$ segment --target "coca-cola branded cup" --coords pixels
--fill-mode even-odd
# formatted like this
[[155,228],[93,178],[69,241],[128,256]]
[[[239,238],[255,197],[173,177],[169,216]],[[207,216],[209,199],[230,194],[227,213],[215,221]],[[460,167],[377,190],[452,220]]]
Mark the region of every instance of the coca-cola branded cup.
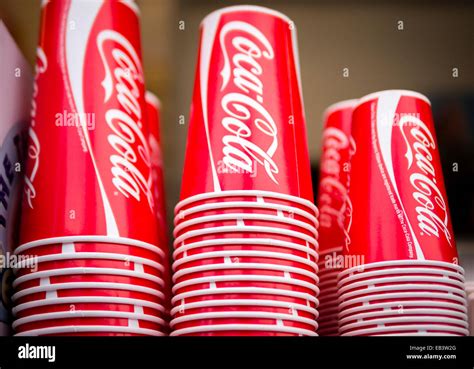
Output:
[[[256,6],[235,6],[212,12],[201,23],[201,34],[180,201],[175,207],[173,268],[172,335],[315,335],[318,300],[318,210],[313,202],[313,198],[299,68],[294,25],[287,17],[273,10]],[[293,314],[289,309],[295,305]]]
[[[34,101],[26,167],[26,184],[23,199],[21,243],[62,236],[94,235],[130,238],[155,245],[159,244],[151,183],[150,152],[146,120],[144,78],[142,68],[138,10],[134,2],[70,1],[43,3],[41,31],[37,55]],[[39,220],[48,223],[47,227],[36,226]],[[68,26],[72,21],[76,25],[74,29]],[[82,14],[93,14],[93,17],[83,17]],[[86,199],[77,193],[86,194]],[[52,190],[56,196],[50,196]]]
[[338,331],[337,320],[337,275],[343,268],[337,263],[342,254],[343,247],[349,240],[347,233],[351,223],[351,204],[348,194],[350,182],[349,170],[351,157],[356,150],[354,141],[351,136],[352,112],[357,100],[346,100],[334,104],[327,108],[324,114],[324,127],[322,139],[322,152],[320,162],[319,188],[318,192],[317,205],[320,212],[319,219],[319,248],[320,259],[318,263],[320,270],[320,324],[318,332],[322,332],[326,335],[337,335]]
[[351,176],[353,181],[350,192],[353,207],[352,216],[352,223],[349,233],[351,241],[346,254],[363,256],[363,265],[380,262],[408,260],[435,261],[458,264],[458,257],[451,222],[431,110],[430,102],[426,97],[416,92],[401,90],[389,90],[368,95],[360,99],[353,113],[352,135],[358,148],[351,160]]
[[[429,99],[419,93],[402,90],[389,90],[368,95],[360,99],[353,110],[352,136],[356,144],[357,149],[351,159],[351,177],[350,196],[352,203],[352,218],[348,242],[343,251],[344,270],[338,275],[339,330],[342,335],[415,334],[448,333],[465,334],[467,318],[465,310],[464,271],[458,264],[458,257],[451,223]],[[373,312],[380,306],[397,306],[402,310],[402,315],[390,310],[388,315]],[[403,309],[422,309],[424,313],[411,315]],[[439,311],[453,314],[451,318],[433,313]]]
[[[160,335],[167,330],[166,316],[170,298],[169,255],[165,221],[163,175],[159,126],[159,102],[151,93],[146,93],[141,57],[139,10],[134,1],[91,1],[67,0],[59,2],[42,2],[41,28],[37,57],[23,196],[20,241],[15,253],[22,261],[17,265],[13,299],[17,311],[27,310],[27,315],[17,316],[14,326],[21,335],[64,334],[145,334]],[[96,311],[89,306],[70,315],[47,304],[51,301],[70,299],[89,303],[97,299]],[[124,311],[122,300],[128,300],[156,306],[142,319],[142,311]]]

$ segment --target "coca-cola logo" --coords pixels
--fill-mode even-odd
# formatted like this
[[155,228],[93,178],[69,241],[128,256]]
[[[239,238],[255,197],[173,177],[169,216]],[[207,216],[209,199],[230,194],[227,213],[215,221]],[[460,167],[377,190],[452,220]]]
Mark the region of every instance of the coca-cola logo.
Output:
[[407,168],[410,174],[409,179],[413,189],[412,197],[417,203],[415,210],[417,214],[417,221],[418,227],[424,235],[440,237],[440,233],[444,234],[447,241],[450,245],[452,237],[448,227],[448,210],[446,202],[438,186],[437,179],[437,175],[433,162],[433,153],[436,148],[434,137],[425,123],[417,117],[412,115],[407,115],[400,118],[399,125],[401,133],[405,141],[407,148],[405,156],[407,161]]
[[[224,61],[224,65],[221,72],[222,80],[221,91],[225,91],[232,79],[232,84],[240,91],[225,93],[221,99],[221,106],[226,115],[220,122],[228,133],[221,138],[224,145],[222,151],[223,156],[222,160],[225,165],[234,170],[242,170],[253,174],[254,161],[265,168],[265,172],[272,181],[278,184],[275,175],[279,173],[279,169],[273,158],[278,146],[278,130],[273,118],[264,105],[264,86],[261,78],[264,73],[261,59],[274,60],[274,51],[272,45],[261,31],[249,23],[238,21],[233,21],[224,25],[220,33],[219,39]],[[270,139],[267,147],[261,147],[255,144],[254,136],[258,133]]]
[[37,104],[36,99],[38,95],[38,80],[42,74],[44,74],[48,68],[48,62],[47,57],[44,51],[41,47],[37,47],[37,61],[35,67],[35,78],[33,86],[31,116],[30,126],[28,131],[29,137],[29,141],[27,149],[27,159],[31,166],[29,172],[25,174],[25,181],[24,188],[25,198],[29,207],[33,209],[33,201],[36,196],[36,190],[34,184],[35,179],[39,168],[41,147],[39,139],[35,131],[37,110]]
[[[335,222],[336,226],[346,235],[346,243],[349,242],[348,232],[350,228],[352,215],[352,205],[348,195],[349,177],[349,164],[348,160],[355,152],[355,143],[352,137],[348,137],[342,130],[334,127],[327,127],[323,134],[323,151],[321,161],[321,165],[322,177],[320,183],[319,207],[320,213],[320,227],[332,228]],[[347,158],[341,155],[345,150],[348,154]],[[345,180],[341,173],[346,172]]]
[[[142,131],[142,111],[140,100],[143,91],[139,88],[143,83],[143,74],[139,55],[131,43],[121,34],[112,30],[103,30],[97,37],[97,45],[105,72],[105,76],[102,85],[104,89],[104,104],[108,103],[113,95],[115,100],[119,105],[107,110],[105,114],[105,120],[111,132],[108,136],[108,142],[116,152],[110,156],[112,179],[112,183],[119,192],[127,198],[132,197],[139,202],[142,193],[147,200],[151,209],[153,209],[153,196],[151,188],[151,172],[150,149],[147,140]],[[140,163],[144,163],[148,169],[146,174],[139,170]]]

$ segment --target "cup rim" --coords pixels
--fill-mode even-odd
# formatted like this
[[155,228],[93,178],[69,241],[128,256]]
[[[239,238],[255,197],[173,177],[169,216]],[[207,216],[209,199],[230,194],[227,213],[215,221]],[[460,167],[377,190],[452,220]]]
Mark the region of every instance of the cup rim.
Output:
[[[417,284],[412,284],[408,285],[405,284],[401,285],[395,285],[379,287],[375,287],[358,290],[352,292],[338,293],[338,301],[344,301],[347,299],[349,301],[355,297],[374,294],[378,294],[379,292],[394,291],[400,291],[400,292],[424,290],[425,289],[433,291],[441,291],[445,292],[449,294],[459,294],[464,293],[465,296],[465,291],[461,289],[457,289],[453,287],[433,285]],[[462,297],[461,295],[458,296]]]
[[340,279],[343,279],[347,275],[351,273],[361,273],[360,270],[362,267],[364,272],[368,269],[383,267],[398,266],[421,266],[447,268],[451,270],[455,270],[459,271],[464,276],[464,269],[459,265],[443,261],[429,260],[423,260],[408,259],[404,260],[395,260],[375,262],[352,267],[345,270],[341,272]]
[[390,275],[406,275],[429,274],[439,276],[448,277],[452,277],[452,279],[456,279],[461,282],[463,281],[463,276],[459,273],[451,271],[438,269],[434,268],[414,268],[408,267],[410,268],[398,268],[378,270],[369,272],[365,272],[352,275],[341,278],[339,277],[337,282],[338,286],[342,286],[348,284],[353,283],[353,281],[364,280],[371,277],[378,278],[381,276]]
[[[429,300],[420,300],[418,301],[404,301],[402,305],[404,309],[411,306],[414,307],[428,306],[432,308],[436,308],[450,310],[455,310],[467,315],[467,308],[463,305],[452,302],[440,302]],[[385,309],[381,311],[392,311],[396,312],[396,310],[384,310],[387,308],[396,307],[401,304],[398,302],[383,302],[385,303],[380,303],[358,306],[348,309],[343,309],[339,314],[340,319],[352,314],[360,314],[368,311],[377,312],[372,310],[379,309]]]
[[[428,325],[408,326],[401,326],[388,327],[374,328],[358,330],[353,331],[340,334],[342,336],[346,336],[366,334],[395,332],[412,331],[417,330],[417,333],[431,333],[429,332],[424,332],[430,330],[435,331],[439,331],[453,333],[459,333],[465,335],[469,335],[468,329],[452,327],[447,328],[446,326],[438,325]],[[438,333],[437,335],[443,335]]]
[[256,275],[255,276],[249,275],[224,275],[220,276],[205,277],[195,278],[177,283],[172,287],[172,292],[174,293],[179,289],[198,284],[206,283],[243,281],[256,282],[272,282],[282,284],[288,284],[306,288],[311,289],[317,294],[319,293],[319,288],[316,284],[312,284],[308,282],[300,280],[297,280],[290,278],[272,276]]
[[152,295],[161,299],[165,299],[165,295],[161,291],[150,288],[149,287],[139,286],[121,283],[101,282],[71,282],[67,283],[60,283],[36,286],[17,291],[12,297],[13,302],[17,301],[20,298],[33,294],[45,292],[49,292],[67,289],[103,289],[122,290],[130,292],[139,292]]
[[150,321],[163,326],[166,326],[166,322],[162,319],[149,314],[112,311],[96,310],[77,310],[73,311],[37,314],[17,319],[12,324],[12,328],[15,329],[21,325],[57,319],[66,319],[94,318],[140,320]]
[[176,259],[178,254],[183,253],[189,250],[198,249],[204,247],[220,246],[229,245],[256,245],[285,248],[297,250],[309,254],[317,259],[318,258],[318,254],[315,250],[308,246],[304,246],[299,244],[293,243],[287,241],[267,239],[262,238],[260,239],[238,238],[221,238],[223,239],[218,239],[194,242],[186,244],[183,244],[174,249],[173,258]]
[[444,336],[463,336],[463,334],[449,333],[447,332],[442,334],[438,333],[425,332],[423,333],[408,333],[402,334],[398,333],[380,334],[369,334],[368,336],[416,336],[437,336],[435,337]]
[[190,309],[214,307],[227,306],[242,306],[265,307],[285,308],[299,310],[315,315],[316,318],[320,316],[318,310],[309,306],[296,303],[290,303],[276,300],[246,299],[217,299],[215,300],[208,300],[181,304],[172,308],[170,314],[173,316],[182,309]]
[[184,300],[188,298],[199,297],[209,295],[234,294],[275,295],[298,298],[303,300],[310,301],[317,305],[318,305],[318,298],[307,293],[269,288],[253,287],[238,288],[230,287],[226,288],[210,289],[201,289],[182,293],[174,295],[171,301],[172,305],[176,305],[177,302]]
[[170,327],[172,328],[179,324],[196,321],[196,320],[219,319],[224,319],[228,318],[232,319],[247,318],[263,319],[280,320],[287,320],[310,325],[316,329],[319,326],[316,320],[311,319],[288,314],[265,312],[231,312],[221,312],[199,313],[192,314],[176,317],[170,321]]
[[[115,260],[132,262],[134,263],[147,265],[156,269],[160,271],[160,272],[164,272],[164,267],[159,263],[155,261],[145,258],[137,256],[131,255],[113,253],[95,252],[73,252],[69,253],[64,253],[50,254],[38,256],[33,256],[32,259],[36,260],[38,264],[43,262],[60,261],[71,261],[79,259],[88,259],[111,260]],[[26,259],[17,264],[17,269],[23,268],[20,265],[26,264]]]
[[271,191],[253,190],[223,190],[225,191],[213,192],[206,192],[188,197],[179,201],[175,207],[175,214],[184,206],[186,206],[194,202],[223,197],[253,197],[272,198],[296,203],[311,209],[315,212],[316,218],[320,214],[315,204],[308,200],[291,195]]
[[339,293],[343,293],[354,288],[363,287],[367,287],[382,284],[396,282],[408,282],[423,283],[430,282],[437,283],[450,284],[458,287],[462,289],[464,284],[460,281],[454,280],[450,280],[446,278],[442,280],[438,277],[419,277],[411,276],[401,277],[395,276],[397,277],[390,277],[373,279],[365,280],[359,282],[355,282],[341,286],[337,286]]
[[239,257],[252,257],[271,258],[281,260],[289,261],[306,265],[313,268],[317,274],[318,268],[316,263],[304,258],[294,255],[276,252],[263,251],[251,250],[225,250],[221,251],[213,251],[201,253],[193,255],[184,256],[178,259],[173,262],[173,270],[182,265],[190,262],[212,258]]
[[61,244],[80,243],[98,243],[119,244],[125,246],[134,246],[146,249],[154,252],[163,257],[165,257],[165,253],[157,246],[146,242],[124,237],[119,237],[103,235],[81,235],[77,236],[65,236],[45,238],[27,242],[20,245],[13,252],[17,254],[30,249],[42,246]]
[[267,233],[276,234],[282,236],[297,238],[313,245],[318,249],[318,241],[314,238],[300,232],[273,227],[253,226],[222,226],[220,227],[212,227],[199,230],[189,231],[181,235],[174,240],[173,246],[176,248],[180,247],[180,244],[188,239],[201,236],[225,233],[233,233],[237,232],[242,233]]
[[89,325],[91,326],[62,326],[36,329],[23,332],[15,334],[15,336],[34,336],[51,334],[74,333],[119,333],[131,333],[148,335],[157,336],[164,336],[165,334],[161,332],[150,329],[144,328],[127,327],[109,326]]
[[249,331],[275,332],[301,334],[299,335],[317,336],[317,334],[312,331],[294,327],[281,326],[275,325],[268,325],[246,324],[222,324],[218,325],[210,325],[187,328],[172,331],[169,336],[175,336],[184,335],[192,333],[198,333],[224,331],[242,331],[240,330]]
[[165,281],[161,278],[154,275],[133,270],[124,270],[113,268],[87,267],[77,267],[71,268],[54,269],[30,273],[14,279],[13,286],[15,288],[24,283],[32,280],[46,278],[77,275],[96,274],[100,275],[130,277],[143,279],[158,284],[163,288],[165,285]]
[[202,272],[213,272],[219,270],[241,269],[245,269],[268,270],[278,272],[285,272],[302,275],[309,278],[314,279],[318,284],[319,279],[316,273],[311,272],[304,269],[293,267],[273,264],[255,263],[234,263],[230,264],[226,263],[222,263],[220,264],[216,264],[193,267],[183,269],[178,271],[174,273],[172,279],[173,283],[176,283],[176,280],[186,275]]
[[279,223],[301,228],[312,233],[314,237],[318,237],[318,233],[317,228],[298,220],[276,215],[258,214],[236,213],[229,213],[231,214],[212,215],[204,216],[184,221],[174,227],[173,236],[176,237],[180,231],[183,234],[187,233],[186,228],[208,222],[223,221],[230,221],[235,220],[235,226],[239,228],[241,221],[252,220],[258,220]]
[[85,304],[89,303],[94,304],[120,304],[150,308],[161,312],[165,312],[165,308],[160,304],[146,300],[121,297],[88,296],[84,296],[80,297],[58,297],[31,301],[16,305],[12,309],[14,317],[20,311],[53,305],[66,304]]
[[287,205],[254,201],[249,202],[243,201],[228,201],[230,202],[213,203],[198,205],[189,208],[185,210],[181,210],[174,218],[174,225],[180,223],[186,216],[197,213],[207,211],[211,211],[223,209],[242,208],[249,208],[271,210],[292,212],[306,218],[314,224],[318,225],[319,223],[315,216],[299,208]]
[[[429,316],[434,315],[438,315],[462,318],[466,318],[466,314],[459,311],[453,311],[448,309],[432,308],[416,308],[412,309],[403,309],[404,313],[398,316],[412,316],[425,315]],[[398,315],[396,310],[389,311],[383,310],[384,311],[369,312],[365,312],[357,314],[351,315],[346,316],[339,319],[339,323],[343,325],[347,322],[353,321],[357,321],[361,320],[365,322],[371,322],[371,319],[365,320],[366,318],[370,318],[374,317],[379,318],[387,317]]]
[[467,322],[462,319],[458,319],[443,317],[430,317],[432,316],[424,317],[409,317],[391,318],[387,318],[375,319],[368,322],[361,322],[346,324],[339,325],[339,332],[342,333],[351,330],[364,327],[376,325],[378,326],[387,324],[404,323],[411,323],[416,324],[417,322],[422,323],[430,324],[435,323],[443,323],[456,326],[463,327],[467,329],[469,326]]
[[[466,300],[460,296],[447,293],[427,292],[420,293],[406,292],[401,292],[399,293],[389,293],[372,295],[368,295],[357,297],[353,299],[339,303],[339,307],[342,312],[346,307],[354,304],[363,303],[363,304],[369,302],[369,304],[362,305],[371,307],[370,301],[385,300],[395,299],[395,303],[399,298],[412,298],[414,302],[424,298],[427,299],[437,299],[455,301],[459,302],[459,305],[466,306]],[[446,303],[444,300],[442,303]]]

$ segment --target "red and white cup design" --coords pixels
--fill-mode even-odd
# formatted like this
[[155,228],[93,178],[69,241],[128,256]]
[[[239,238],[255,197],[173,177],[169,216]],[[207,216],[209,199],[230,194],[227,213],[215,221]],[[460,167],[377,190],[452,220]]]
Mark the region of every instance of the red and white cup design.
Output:
[[321,253],[327,250],[344,246],[347,241],[347,230],[350,225],[351,213],[351,204],[348,194],[350,182],[349,172],[351,156],[355,153],[356,147],[351,135],[352,117],[353,108],[358,100],[353,99],[339,102],[327,108],[324,115],[324,125],[320,171],[319,188],[317,200],[317,206],[320,212],[319,219],[319,241]]
[[285,16],[273,10],[255,6],[236,6],[217,10],[202,21],[198,60],[181,192],[181,200],[201,194],[233,190],[257,190],[281,193],[313,201],[309,160],[296,41],[296,32],[291,21]]
[[153,183],[152,190],[154,198],[156,213],[158,220],[160,236],[162,237],[163,247],[165,252],[168,252],[168,240],[166,216],[166,209],[163,165],[161,136],[160,129],[160,114],[161,104],[157,96],[147,90],[145,96],[147,124],[149,132],[149,136],[148,140],[151,154],[152,177]]
[[327,108],[324,114],[324,124],[318,197],[317,205],[320,212],[318,234],[319,250],[321,257],[319,264],[321,269],[320,286],[321,290],[320,299],[322,309],[320,309],[320,320],[325,323],[319,326],[324,335],[336,335],[338,331],[337,318],[337,275],[341,268],[337,266],[337,258],[342,254],[343,246],[349,241],[347,232],[351,222],[351,204],[348,194],[350,182],[349,170],[351,157],[355,151],[355,143],[351,136],[352,112],[357,100],[346,100],[334,104]]
[[147,115],[147,121],[149,132],[149,145],[151,153],[152,178],[153,182],[152,188],[154,199],[157,220],[159,228],[159,234],[161,241],[160,247],[164,253],[163,265],[165,270],[164,277],[166,285],[165,289],[166,299],[169,302],[171,298],[171,273],[169,259],[169,244],[168,229],[166,215],[166,209],[164,175],[162,153],[162,144],[160,129],[160,116],[161,104],[157,96],[147,90],[145,96]]
[[351,165],[352,180],[350,194],[353,206],[352,223],[349,233],[351,243],[345,251],[347,255],[362,256],[365,264],[384,261],[410,260],[427,261],[433,260],[457,264],[458,258],[452,227],[429,100],[424,96],[416,92],[401,90],[388,90],[368,95],[362,98],[354,109],[353,116],[352,134],[357,146],[357,150],[352,158]]
[[63,1],[43,2],[40,38],[37,53],[36,73],[26,168],[20,244],[53,237],[85,235],[96,235],[134,239],[155,245],[159,243],[154,197],[151,187],[152,172],[146,120],[144,79],[142,67],[138,7],[133,1],[92,1],[67,0]]

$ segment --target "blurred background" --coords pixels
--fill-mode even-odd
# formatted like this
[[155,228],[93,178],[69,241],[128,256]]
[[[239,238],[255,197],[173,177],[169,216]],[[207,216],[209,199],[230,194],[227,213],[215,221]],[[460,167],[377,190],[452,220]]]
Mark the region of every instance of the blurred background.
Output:
[[[432,101],[449,200],[458,245],[465,263],[474,265],[474,1],[332,1],[274,0],[270,1],[247,1],[246,3],[271,7],[288,15],[295,23],[298,35],[309,144],[315,182],[317,178],[322,124],[321,117],[326,106],[341,100],[359,97],[378,90],[396,88],[416,90],[428,96]],[[233,1],[189,0],[137,0],[141,9],[143,54],[147,87],[161,98],[163,111],[162,124],[168,212],[170,217],[178,199],[195,69],[199,24],[203,17],[215,9],[240,3]],[[40,18],[40,0],[0,0],[0,16],[33,66]]]

